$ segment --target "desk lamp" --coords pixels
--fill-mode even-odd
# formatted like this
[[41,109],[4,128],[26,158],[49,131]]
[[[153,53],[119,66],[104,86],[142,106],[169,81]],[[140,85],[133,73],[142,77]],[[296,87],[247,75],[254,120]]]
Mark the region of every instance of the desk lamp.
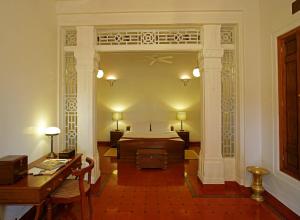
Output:
[[119,131],[118,126],[118,121],[123,119],[123,117],[122,112],[113,112],[112,117],[113,121],[116,121],[117,125],[117,127],[116,131]]
[[60,129],[57,127],[49,127],[45,129],[45,134],[46,136],[50,136],[51,138],[51,151],[47,157],[48,158],[56,158],[57,156],[53,151],[53,136],[55,136],[59,134],[60,133]]
[[180,131],[185,131],[183,129],[183,125],[182,121],[186,120],[186,112],[177,112],[177,116],[176,114],[177,120],[180,120],[181,122],[181,127]]

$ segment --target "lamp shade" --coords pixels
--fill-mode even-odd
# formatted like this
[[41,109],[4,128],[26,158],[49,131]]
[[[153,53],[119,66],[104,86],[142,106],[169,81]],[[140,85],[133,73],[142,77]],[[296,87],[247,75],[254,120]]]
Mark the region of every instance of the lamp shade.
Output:
[[112,120],[116,121],[124,119],[123,118],[122,112],[113,112],[112,116]]
[[176,118],[178,119],[176,120],[181,120],[182,121],[186,120],[186,112],[177,112]]
[[44,132],[45,134],[46,135],[50,135],[48,136],[54,135],[58,135],[60,133],[60,129],[57,127],[47,127]]

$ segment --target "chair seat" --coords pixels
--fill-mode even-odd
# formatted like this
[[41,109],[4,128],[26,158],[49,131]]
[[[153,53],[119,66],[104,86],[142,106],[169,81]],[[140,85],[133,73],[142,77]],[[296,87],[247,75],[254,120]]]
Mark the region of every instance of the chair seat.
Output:
[[[56,198],[59,199],[69,199],[77,197],[81,196],[80,195],[79,184],[78,180],[73,180],[69,179],[71,180],[66,180],[62,183],[60,187],[59,187],[49,196],[54,199]],[[89,191],[90,187],[90,186],[85,180],[84,183],[84,191],[85,193]]]

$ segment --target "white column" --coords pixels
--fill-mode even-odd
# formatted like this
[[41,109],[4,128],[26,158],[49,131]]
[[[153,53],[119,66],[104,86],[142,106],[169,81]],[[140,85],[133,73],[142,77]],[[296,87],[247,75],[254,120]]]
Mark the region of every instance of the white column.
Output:
[[95,53],[94,44],[94,26],[81,26],[77,28],[77,44],[75,52],[76,63],[77,77],[77,84],[78,92],[77,90],[78,120],[78,152],[82,153],[86,156],[92,157],[95,162],[95,166],[93,170],[92,177],[93,184],[98,179],[100,175],[99,162],[99,156],[97,147],[96,143],[95,132],[95,86],[94,63],[94,57]]
[[224,183],[224,167],[221,148],[221,72],[222,66],[221,59],[223,55],[223,50],[221,46],[220,33],[221,25],[203,25],[203,62],[204,72],[202,77],[203,89],[203,115],[202,119],[203,131],[201,149],[199,161],[199,167],[198,176],[204,184],[217,184]]

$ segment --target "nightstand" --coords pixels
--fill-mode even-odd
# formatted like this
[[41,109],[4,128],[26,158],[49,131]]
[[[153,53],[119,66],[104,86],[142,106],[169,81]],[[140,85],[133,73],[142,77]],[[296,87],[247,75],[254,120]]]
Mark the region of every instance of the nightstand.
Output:
[[180,131],[178,130],[176,131],[180,138],[184,140],[185,144],[185,148],[188,148],[189,146],[189,141],[190,143],[189,138],[189,131]]
[[119,139],[123,136],[124,132],[122,131],[117,131],[113,130],[115,131],[110,131],[110,146],[113,147],[117,147],[117,143]]

